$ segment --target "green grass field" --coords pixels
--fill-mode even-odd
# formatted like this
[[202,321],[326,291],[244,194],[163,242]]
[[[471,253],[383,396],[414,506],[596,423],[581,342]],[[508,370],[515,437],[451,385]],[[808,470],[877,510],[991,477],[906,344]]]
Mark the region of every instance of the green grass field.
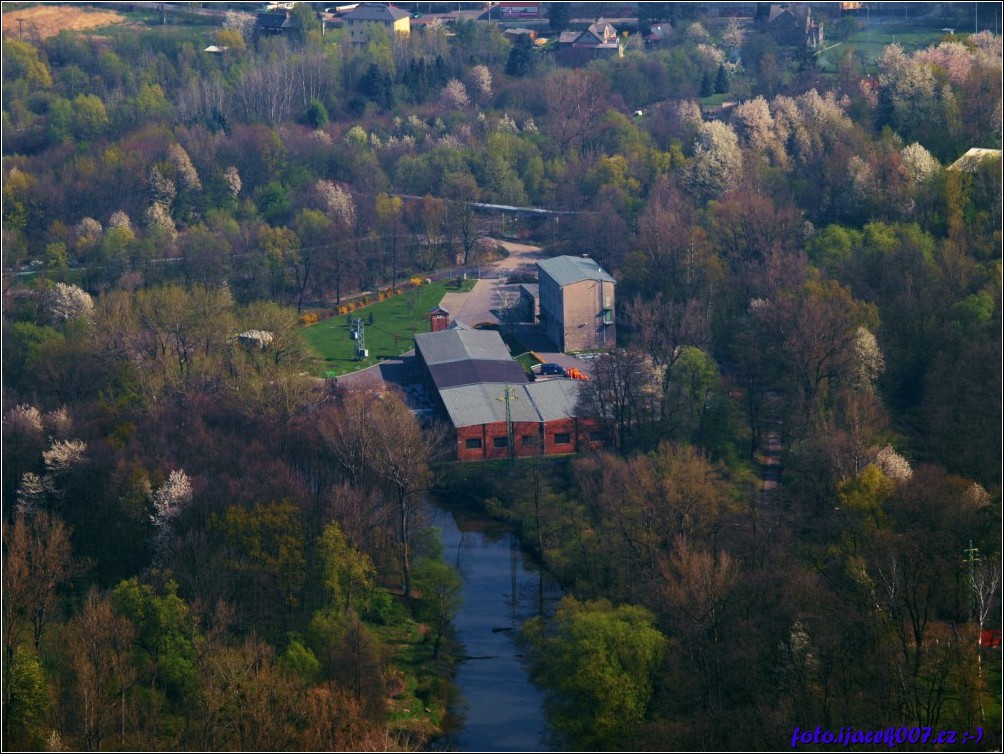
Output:
[[[885,47],[895,42],[900,44],[907,53],[938,43],[945,35],[940,29],[924,28],[909,25],[905,23],[886,22],[881,24],[875,24],[849,35],[846,39],[840,40],[838,45],[820,55],[820,68],[825,71],[835,71],[838,63],[847,48],[852,48],[865,64],[864,74],[877,74],[876,62],[881,56]],[[828,41],[823,46],[828,47],[833,43]]]
[[[314,372],[319,376],[337,376],[356,371],[409,351],[413,348],[413,338],[416,333],[429,331],[428,313],[438,305],[446,292],[457,289],[446,282],[435,282],[405,291],[396,296],[377,302],[348,314],[321,321],[300,331],[304,341],[316,357]],[[361,318],[364,323],[365,346],[370,355],[365,359],[357,359],[357,341],[350,337],[350,318]],[[470,290],[476,281],[466,281],[464,290]]]

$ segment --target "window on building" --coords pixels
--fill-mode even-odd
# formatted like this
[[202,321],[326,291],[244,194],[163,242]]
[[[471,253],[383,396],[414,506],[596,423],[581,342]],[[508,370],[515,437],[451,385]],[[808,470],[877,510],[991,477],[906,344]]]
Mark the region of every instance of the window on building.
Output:
[[537,437],[534,435],[523,435],[521,438],[522,445],[527,446],[537,445]]
[[589,439],[593,442],[597,442],[602,441],[602,433],[598,431],[591,431],[589,434]]
[[601,311],[602,318],[602,322],[607,325],[613,324],[613,310],[610,308],[606,308]]
[[482,440],[479,438],[471,438],[465,440],[465,448],[470,450],[471,449],[478,449],[482,448]]
[[555,444],[569,444],[571,441],[570,433],[556,433],[554,436],[554,440]]
[[508,437],[502,436],[504,437],[497,437],[493,438],[493,444],[495,448],[503,448],[508,446]]

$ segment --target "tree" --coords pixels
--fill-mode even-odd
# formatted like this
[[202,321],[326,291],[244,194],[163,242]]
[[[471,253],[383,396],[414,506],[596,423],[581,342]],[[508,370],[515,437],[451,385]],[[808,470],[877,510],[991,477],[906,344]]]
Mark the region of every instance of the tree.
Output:
[[4,706],[3,725],[3,736],[5,747],[42,751],[45,747],[45,724],[51,701],[44,671],[36,653],[22,646],[10,662],[5,662],[3,697]]
[[460,80],[454,78],[447,82],[441,93],[440,99],[443,105],[451,109],[460,110],[466,109],[470,103],[466,88]]
[[644,423],[652,421],[659,414],[657,380],[652,363],[641,351],[630,349],[616,349],[597,358],[592,378],[581,387],[577,411],[578,415],[599,418],[617,448],[624,448],[628,440]]
[[342,610],[347,612],[357,604],[364,604],[374,586],[376,571],[369,556],[352,547],[336,523],[330,523],[325,526],[319,542],[319,547],[324,569],[324,584],[329,594],[329,599]]
[[350,479],[382,490],[388,505],[386,525],[390,527],[405,596],[410,596],[412,587],[412,555],[419,533],[419,519],[422,509],[419,493],[425,490],[429,481],[429,463],[441,453],[443,448],[443,430],[439,427],[423,431],[404,402],[393,393],[385,393],[374,399],[368,392],[350,391],[341,396],[340,403],[330,422],[322,424],[321,431]]
[[549,691],[546,703],[556,728],[568,737],[572,748],[596,751],[627,746],[644,720],[654,691],[656,674],[666,650],[666,640],[654,626],[652,613],[643,608],[631,605],[615,607],[605,600],[581,602],[567,595],[561,601],[553,619],[554,633],[538,617],[528,621],[524,628],[533,648],[533,677]]
[[48,301],[49,315],[52,321],[59,323],[63,323],[80,318],[89,318],[93,312],[94,306],[92,297],[79,287],[57,282],[47,295]]
[[381,230],[381,235],[391,263],[391,292],[397,293],[396,285],[398,268],[398,250],[401,228],[403,201],[399,196],[390,196],[385,193],[379,193],[376,198],[375,206],[376,218]]
[[29,630],[35,651],[39,651],[44,633],[49,624],[58,617],[59,592],[80,570],[74,559],[68,530],[60,518],[40,509],[29,516],[19,512],[12,524],[5,524],[3,582],[3,634],[5,663],[11,662],[25,632]]
[[742,174],[742,155],[736,134],[731,126],[719,121],[711,121],[701,125],[695,145],[693,157],[683,177],[684,185],[692,192],[704,199],[713,198],[736,186]]
[[534,44],[528,35],[521,35],[511,47],[505,69],[506,75],[522,78],[532,75],[536,68],[538,59]]
[[463,249],[463,265],[467,267],[472,261],[472,253],[478,241],[484,235],[478,223],[477,211],[474,205],[479,199],[480,190],[474,177],[468,173],[444,175],[444,192],[448,198],[447,211],[447,219],[453,236],[459,238]]
[[719,65],[714,82],[714,92],[720,94],[728,93],[729,87],[729,79],[723,63]]
[[545,100],[547,111],[546,130],[555,141],[562,156],[566,156],[570,150],[581,149],[585,141],[608,108],[609,100],[609,85],[600,71],[589,69],[557,69],[548,76],[544,83]]
[[548,10],[549,28],[554,32],[559,33],[563,31],[568,27],[570,19],[570,4],[566,2],[552,2],[548,4]]
[[416,578],[425,608],[434,627],[433,658],[439,657],[442,639],[448,625],[458,612],[463,601],[463,583],[458,572],[443,561],[441,552],[421,560],[416,567]]
[[171,472],[163,486],[153,494],[153,504],[154,512],[150,517],[154,527],[154,562],[161,563],[165,557],[173,535],[172,528],[173,522],[191,501],[192,495],[190,480],[183,470],[178,469]]
[[136,631],[131,621],[115,613],[110,598],[102,596],[92,587],[78,613],[66,627],[67,651],[74,676],[74,710],[80,729],[81,739],[88,750],[97,751],[108,744],[113,735],[118,747],[125,748],[127,715],[126,696],[139,677],[131,661]]

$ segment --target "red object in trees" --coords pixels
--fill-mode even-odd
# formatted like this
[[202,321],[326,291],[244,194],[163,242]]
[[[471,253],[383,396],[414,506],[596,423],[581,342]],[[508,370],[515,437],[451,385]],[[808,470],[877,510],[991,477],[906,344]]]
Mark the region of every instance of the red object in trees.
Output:
[[1002,637],[1000,629],[983,629],[981,632],[979,647],[983,649],[1000,648]]

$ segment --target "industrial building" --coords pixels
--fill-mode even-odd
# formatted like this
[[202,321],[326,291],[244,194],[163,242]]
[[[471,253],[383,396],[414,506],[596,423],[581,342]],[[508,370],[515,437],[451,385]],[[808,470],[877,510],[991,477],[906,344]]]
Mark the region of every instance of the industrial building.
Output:
[[581,381],[561,378],[532,382],[520,364],[513,359],[498,331],[453,329],[415,335],[416,357],[425,383],[441,412],[452,424],[457,458],[462,461],[574,453],[602,446],[598,424],[594,419],[576,416]]
[[615,279],[589,257],[560,256],[538,262],[540,323],[545,333],[558,347],[560,351],[568,353],[608,349],[616,346],[615,305]]

